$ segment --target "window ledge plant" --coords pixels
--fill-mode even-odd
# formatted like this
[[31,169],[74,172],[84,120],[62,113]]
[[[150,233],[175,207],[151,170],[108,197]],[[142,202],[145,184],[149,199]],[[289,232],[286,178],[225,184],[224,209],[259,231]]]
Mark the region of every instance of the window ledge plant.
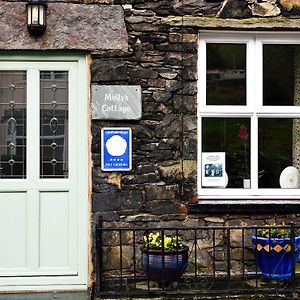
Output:
[[295,263],[297,263],[299,259],[300,236],[292,235],[291,227],[285,226],[284,223],[280,226],[276,226],[275,223],[273,226],[267,225],[263,228],[256,229],[256,235],[252,235],[252,241],[256,262],[262,273],[263,277],[270,279],[287,279],[291,277],[295,269]]
[[291,236],[291,229],[283,226],[285,226],[284,222],[282,225],[279,225],[283,227],[279,227],[275,225],[277,224],[273,224],[273,228],[271,225],[266,225],[265,228],[261,228],[257,229],[257,233],[256,235],[257,237],[272,238],[290,238]]
[[187,247],[184,243],[181,237],[177,236],[170,236],[164,235],[163,239],[160,232],[152,233],[152,231],[149,235],[145,235],[144,238],[144,248],[150,250],[155,250],[169,252],[181,250],[186,248]]
[[184,272],[188,264],[188,254],[189,250],[188,246],[186,246],[181,237],[177,236],[171,236],[163,235],[159,232],[154,233],[150,233],[145,235],[143,239],[144,244],[141,248],[142,257],[141,258],[143,268],[149,279],[160,283],[168,284],[180,278]]

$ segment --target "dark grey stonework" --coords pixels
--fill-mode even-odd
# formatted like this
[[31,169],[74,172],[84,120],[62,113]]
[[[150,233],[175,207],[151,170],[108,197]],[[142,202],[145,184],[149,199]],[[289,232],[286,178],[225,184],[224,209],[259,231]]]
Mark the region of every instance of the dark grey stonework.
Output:
[[219,14],[220,17],[223,18],[248,18],[252,16],[251,10],[250,9],[246,0],[228,0],[224,5],[222,9]]
[[[131,172],[118,173],[120,180],[120,185],[108,184],[110,175],[103,176],[99,165],[95,165],[93,173],[93,210],[96,216],[101,215],[106,219],[116,219],[116,215],[102,213],[107,212],[128,215],[128,208],[137,219],[139,215],[151,215],[160,216],[161,220],[167,215],[177,218],[177,214],[184,216],[189,198],[195,195],[196,183],[196,130],[194,122],[196,122],[197,70],[197,30],[190,29],[184,33],[173,29],[169,26],[160,26],[162,17],[155,11],[157,6],[163,7],[164,3],[160,1],[148,10],[148,2],[133,5],[134,9],[126,9],[125,11],[131,54],[125,57],[107,58],[95,58],[92,67],[92,82],[99,84],[140,84],[142,88],[142,95],[143,109],[142,120],[125,124],[132,128],[133,136],[133,168]],[[99,150],[99,134],[101,127],[110,125],[117,126],[124,126],[124,122],[93,122],[93,158]],[[123,200],[125,204],[128,198],[135,202],[135,207],[121,208]],[[139,191],[140,194],[131,195],[132,191]],[[115,199],[114,203],[110,203],[109,199]],[[169,14],[173,8],[169,6]],[[99,188],[102,181],[103,187]],[[185,185],[187,179],[189,184]]]
[[93,194],[93,211],[109,212],[113,211],[117,211],[121,212],[125,210],[131,210],[131,213],[139,212],[143,204],[143,199],[141,191],[120,191],[116,192],[112,192]]
[[[298,30],[298,20],[294,18],[271,17],[279,14],[283,8],[278,1],[267,1],[261,2],[241,0],[237,1],[199,1],[189,0],[159,1],[130,0],[123,1],[129,45],[129,50],[125,55],[109,56],[105,53],[95,56],[92,66],[92,83],[101,84],[119,84],[142,85],[142,120],[132,122],[92,121],[93,140],[92,145],[94,166],[93,171],[93,222],[97,221],[100,216],[104,227],[117,227],[147,226],[160,227],[226,225],[259,225],[292,220],[298,224],[300,218],[296,211],[294,215],[254,213],[241,215],[222,213],[192,214],[188,212],[188,204],[198,202],[197,189],[197,58],[197,47],[198,31],[202,29],[246,29],[250,30],[280,28]],[[133,134],[133,169],[129,172],[103,173],[100,169],[99,157],[100,137],[100,129],[105,126],[131,126]],[[106,257],[108,270],[113,271],[115,256],[107,250]],[[216,262],[219,270],[227,269],[221,259]],[[129,249],[125,261],[129,268],[132,254]],[[203,271],[206,267],[205,260],[210,263],[208,254],[204,250]],[[114,244],[113,251],[118,251],[112,236],[107,244]],[[127,239],[130,247],[131,240]]]
[[206,0],[183,0],[185,1],[179,0],[174,0],[173,3],[174,10],[176,14],[183,15],[191,15],[208,14],[213,15],[217,13],[221,7],[223,1],[221,0],[212,0],[214,1]]
[[135,5],[133,5],[135,9],[144,9],[151,10],[158,15],[178,15],[189,14],[193,15],[212,14],[216,14],[220,8],[223,0],[210,1],[204,0],[161,0],[159,1],[133,1]]
[[122,80],[126,81],[128,77],[127,70],[127,65],[126,60],[122,58],[118,59],[114,58],[102,58],[104,59],[95,60],[93,64],[92,63],[91,74],[93,81],[104,82],[115,81],[117,80],[122,81]]
[[[246,0],[206,1],[195,1],[191,0],[181,1],[135,1],[120,1],[124,4],[125,20],[128,34],[129,50],[126,55],[101,58],[101,54],[95,58],[92,67],[92,82],[99,84],[139,84],[142,88],[143,115],[141,120],[129,123],[119,122],[92,122],[93,139],[92,150],[95,164],[94,169],[93,190],[94,194],[93,205],[95,217],[107,209],[120,215],[121,204],[132,191],[140,191],[141,205],[137,205],[134,217],[141,215],[160,215],[162,220],[164,216],[187,213],[187,204],[197,200],[197,79],[197,33],[207,24],[208,28],[261,29],[281,28],[285,29],[297,27],[297,19],[271,18],[281,12],[279,8],[288,10],[295,9],[295,2],[291,5],[283,0],[256,2]],[[119,179],[118,184],[112,183],[109,175],[101,175],[98,157],[100,139],[100,129],[105,126],[130,126],[133,131],[133,171],[125,173],[116,173]],[[107,198],[116,195],[116,204],[110,204]],[[260,18],[251,18],[257,14]]]
[[[293,221],[299,224],[300,217],[298,213],[286,215],[282,213],[221,214],[217,212],[210,214],[192,214],[188,212],[188,204],[198,202],[197,189],[197,141],[197,120],[197,86],[198,32],[203,29],[224,30],[299,30],[300,0],[294,0],[132,0],[48,0],[47,30],[41,38],[33,38],[27,33],[25,2],[12,0],[0,2],[0,50],[61,50],[78,50],[92,52],[91,79],[92,83],[102,85],[140,85],[142,89],[142,119],[133,121],[92,121],[91,130],[92,138],[91,147],[93,164],[92,173],[92,235],[94,235],[94,225],[101,216],[104,227],[161,226],[173,227],[177,226],[242,225],[261,225]],[[100,165],[100,133],[101,127],[131,127],[133,136],[133,169],[128,172],[102,172]],[[114,271],[119,241],[112,235],[105,243],[116,247],[104,249],[104,259],[107,263],[106,270]],[[129,236],[124,239],[124,267],[130,267],[132,256],[130,248],[133,239]],[[211,263],[208,253],[203,250],[203,269],[207,267],[204,263]],[[226,266],[221,261],[222,253],[218,253],[220,260],[217,264],[219,270],[226,270]],[[7,12],[13,12],[13,16]]]

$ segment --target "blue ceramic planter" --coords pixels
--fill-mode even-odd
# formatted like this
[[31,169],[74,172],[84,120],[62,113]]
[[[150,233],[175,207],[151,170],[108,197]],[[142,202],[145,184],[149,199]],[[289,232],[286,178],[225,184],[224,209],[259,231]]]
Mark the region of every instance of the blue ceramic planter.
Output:
[[292,251],[291,242],[290,238],[268,238],[252,236],[253,247],[255,254],[256,262],[258,266],[262,272],[263,277],[270,279],[287,279],[291,277],[292,267],[292,255],[294,255],[294,262],[297,263],[299,259],[300,236],[295,237],[295,250],[293,254]]
[[187,267],[188,261],[188,254],[189,248],[187,247],[181,250],[175,251],[168,251],[164,252],[164,264],[163,261],[163,256],[162,251],[158,250],[151,250],[144,247],[141,248],[142,254],[142,265],[144,270],[148,276],[149,280],[156,281],[156,282],[168,284],[179,279],[182,275]]

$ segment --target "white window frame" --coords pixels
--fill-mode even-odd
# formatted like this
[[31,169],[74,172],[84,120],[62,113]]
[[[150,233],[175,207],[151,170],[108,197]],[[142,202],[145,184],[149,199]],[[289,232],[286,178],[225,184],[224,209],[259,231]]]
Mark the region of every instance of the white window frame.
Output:
[[[300,106],[263,106],[263,44],[300,44],[300,38],[299,34],[287,32],[274,33],[258,32],[209,32],[204,31],[199,33],[198,52],[198,104],[197,108],[198,126],[198,177],[197,182],[199,198],[204,199],[289,199],[299,199],[300,193],[300,189],[258,188],[258,118],[300,118]],[[235,188],[202,188],[201,168],[202,164],[202,117],[222,117],[251,118],[251,128],[250,132],[251,150],[251,161],[250,165],[251,175],[251,189]],[[234,106],[230,105],[226,106],[218,105],[206,105],[206,43],[246,43],[246,105]]]

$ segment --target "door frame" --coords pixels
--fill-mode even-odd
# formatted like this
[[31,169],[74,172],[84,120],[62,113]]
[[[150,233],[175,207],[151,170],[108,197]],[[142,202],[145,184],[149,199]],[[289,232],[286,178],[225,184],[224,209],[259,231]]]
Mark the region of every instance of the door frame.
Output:
[[[11,62],[15,63],[18,62],[72,62],[76,63],[76,73],[77,91],[76,103],[77,107],[76,124],[76,128],[71,129],[77,131],[78,144],[77,153],[77,171],[76,180],[78,184],[75,191],[77,194],[77,253],[77,269],[78,271],[76,275],[47,276],[38,276],[0,277],[0,292],[8,291],[35,290],[86,290],[88,286],[89,233],[89,193],[90,187],[89,156],[89,136],[88,132],[89,116],[89,94],[88,57],[86,53],[67,53],[55,52],[51,53],[31,52],[0,52],[0,64]],[[5,192],[1,188],[0,192]]]

